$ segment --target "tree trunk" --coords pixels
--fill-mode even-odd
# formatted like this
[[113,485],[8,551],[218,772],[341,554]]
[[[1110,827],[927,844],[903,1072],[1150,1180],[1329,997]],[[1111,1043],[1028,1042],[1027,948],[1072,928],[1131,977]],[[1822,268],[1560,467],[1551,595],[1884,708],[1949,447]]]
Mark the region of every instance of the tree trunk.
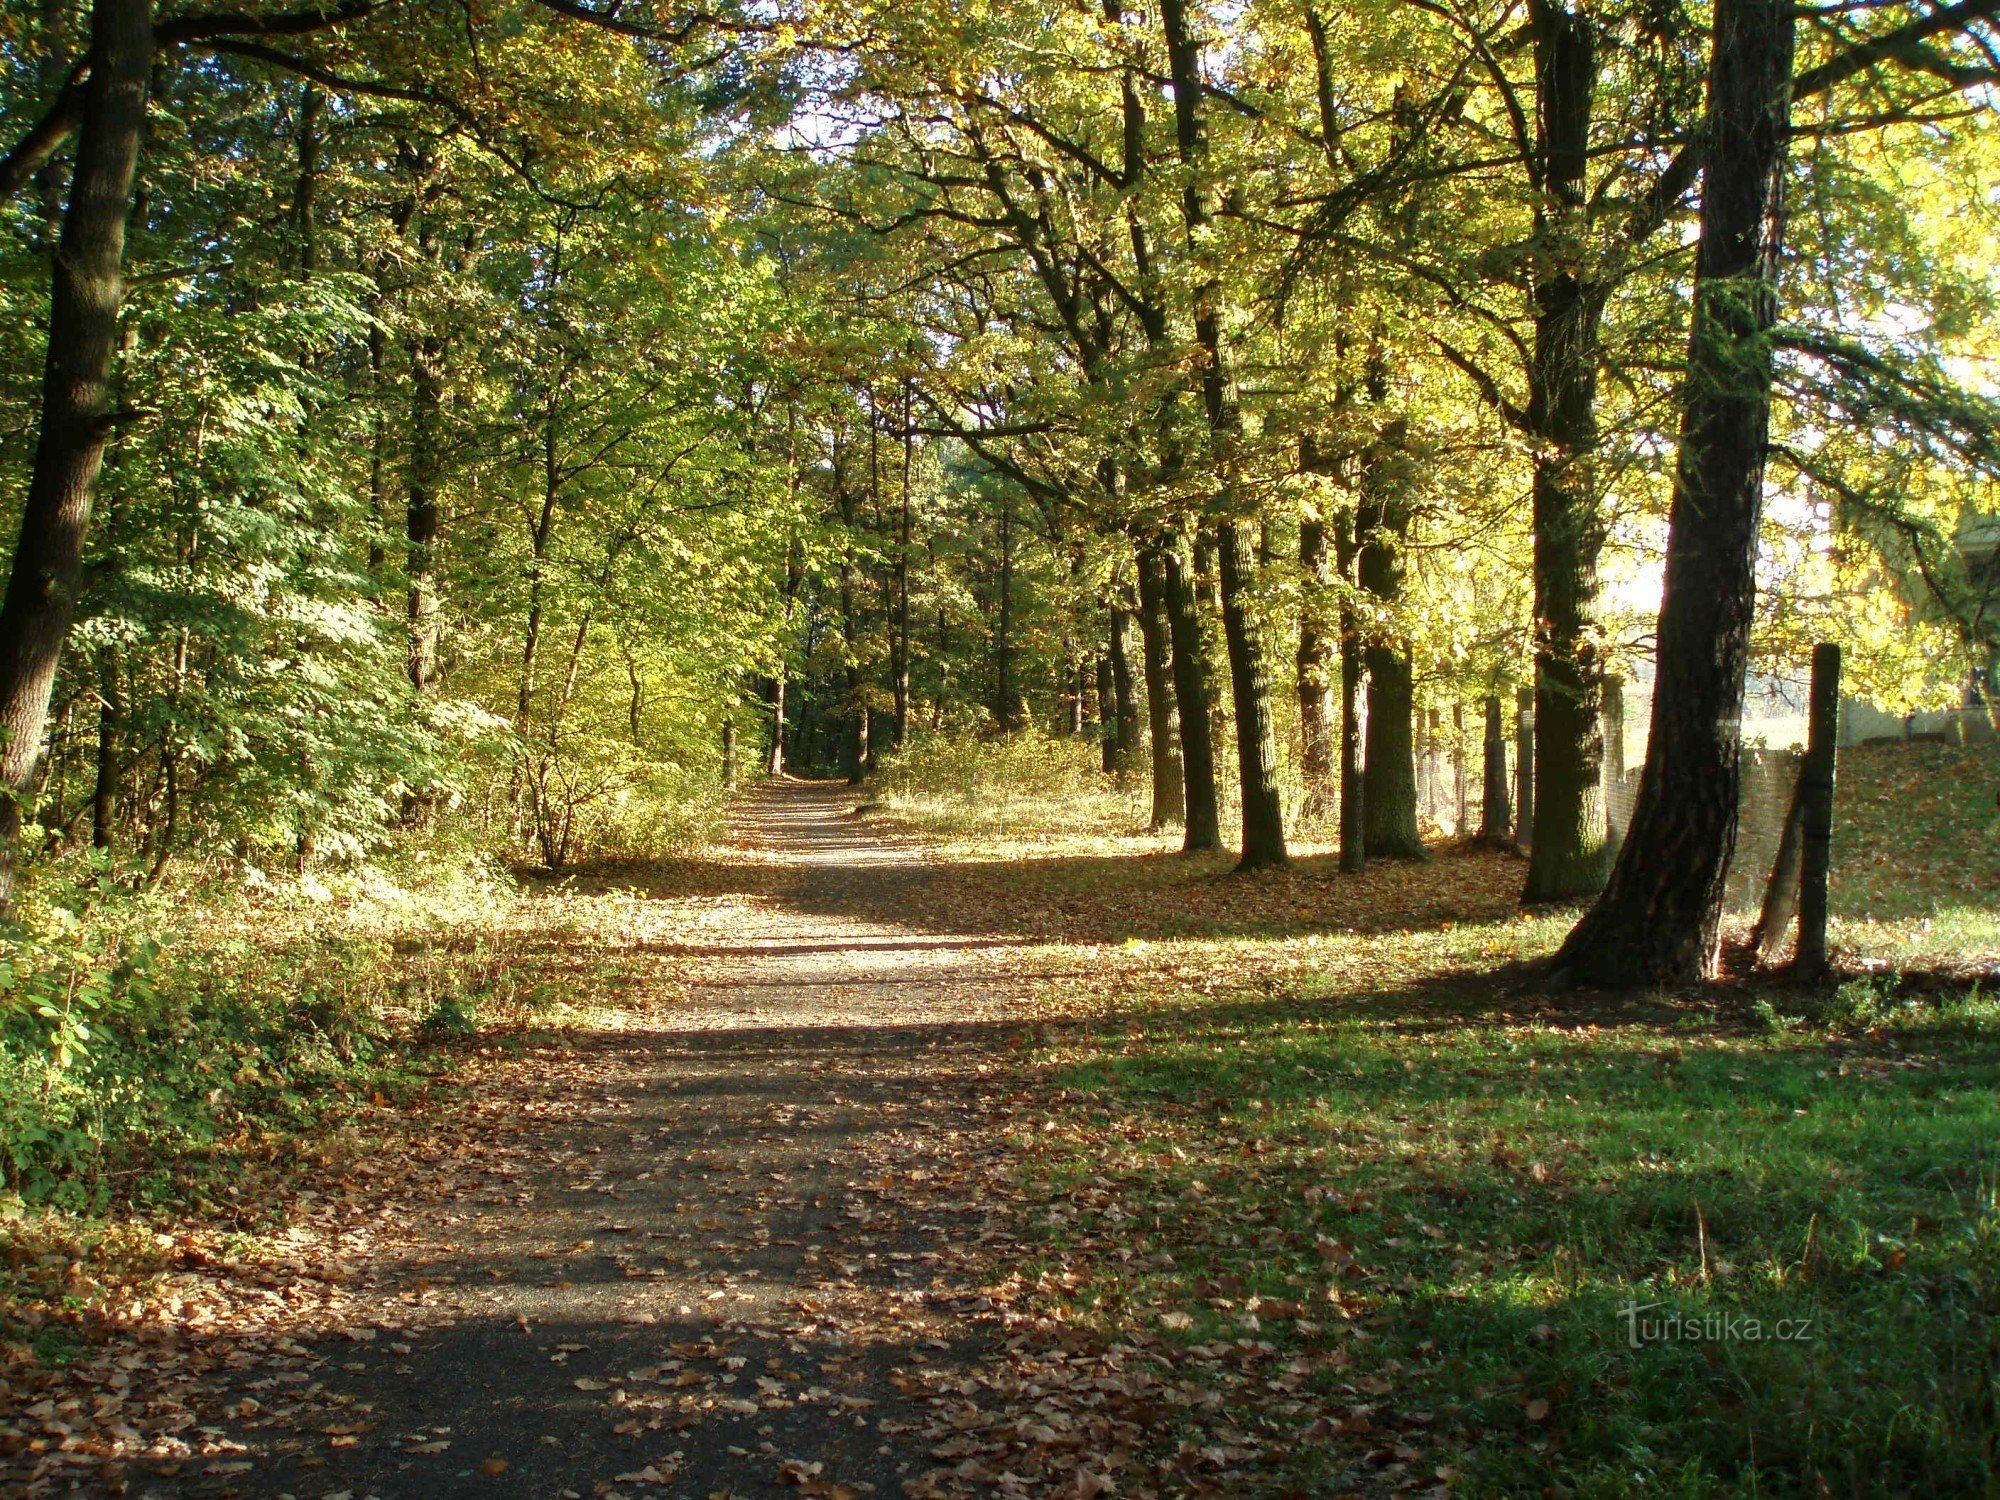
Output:
[[1107,655],[1109,698],[1104,695],[1105,681],[1100,681],[1100,713],[1108,718],[1113,755],[1110,769],[1121,777],[1129,776],[1136,765],[1140,736],[1139,714],[1130,648],[1132,611],[1114,605],[1110,612],[1110,641]]
[[1208,151],[1201,69],[1203,44],[1190,31],[1185,0],[1162,0],[1160,14],[1172,77],[1177,152],[1183,175],[1182,212],[1195,274],[1201,278],[1194,297],[1194,332],[1201,351],[1201,388],[1218,488],[1217,509],[1221,515],[1217,551],[1223,620],[1236,727],[1243,833],[1239,870],[1286,864],[1281,797],[1277,788],[1276,744],[1266,652],[1249,602],[1257,571],[1250,521],[1234,513],[1238,504],[1236,477],[1243,428],[1230,348],[1225,338],[1221,269],[1211,245],[1210,185],[1204,180]]
[[1138,553],[1139,616],[1150,735],[1152,799],[1150,826],[1156,831],[1185,820],[1186,806],[1172,666],[1171,629],[1166,602],[1165,564],[1158,548],[1142,547]]
[[122,270],[125,234],[143,132],[153,48],[151,0],[94,0],[90,64],[69,199],[53,269],[39,432],[8,583],[0,612],[0,916],[11,908],[23,799],[30,790],[42,745],[56,672],[82,580],[83,551],[96,483],[111,425],[110,379],[124,289]]
[[[1339,868],[1345,873],[1363,874],[1366,863],[1366,795],[1361,713],[1366,677],[1366,657],[1358,617],[1349,595],[1344,595],[1339,610],[1340,679],[1341,683],[1339,734]],[[1337,562],[1343,582],[1351,581],[1359,548],[1353,524],[1344,518],[1336,535]]]
[[1596,37],[1589,19],[1545,0],[1536,0],[1533,9],[1542,199],[1537,212],[1542,244],[1552,247],[1534,286],[1536,323],[1526,419],[1535,456],[1532,483],[1536,645],[1534,785],[1522,804],[1524,840],[1532,850],[1525,892],[1528,901],[1559,901],[1602,889],[1608,868],[1601,780],[1603,665],[1598,614],[1598,565],[1605,532],[1594,479],[1598,436],[1595,406],[1604,287],[1588,278],[1586,206],[1591,120],[1598,69]]
[[1300,558],[1305,594],[1301,604],[1296,669],[1301,732],[1301,777],[1303,785],[1303,815],[1308,819],[1323,819],[1331,807],[1335,796],[1332,706],[1332,684],[1336,640],[1322,628],[1322,610],[1333,581],[1325,523],[1310,517],[1300,524]]
[[912,431],[912,384],[905,379],[903,397],[903,453],[897,547],[893,568],[894,604],[892,647],[892,686],[894,706],[892,744],[899,751],[907,744],[909,734],[912,680],[912,627],[910,585],[910,559],[913,537],[913,513],[914,435]]
[[441,515],[438,495],[441,473],[442,340],[426,334],[413,341],[411,352],[411,423],[406,516],[409,651],[408,676],[418,694],[427,696],[435,687],[438,671],[439,621],[436,551]]
[[1267,656],[1250,602],[1258,572],[1250,522],[1226,520],[1219,529],[1219,564],[1232,687],[1241,793],[1242,847],[1238,870],[1280,867],[1288,863],[1277,769],[1276,739]]
[[[1406,650],[1395,641],[1375,640],[1366,647],[1368,706],[1366,738],[1364,838],[1369,857],[1422,858],[1425,853],[1417,818],[1413,723],[1414,707],[1413,671]],[[1400,478],[1384,469],[1400,448],[1407,424],[1400,417],[1386,423],[1365,483],[1376,493],[1364,499],[1362,516],[1357,523],[1359,586],[1392,610],[1402,595],[1403,547],[1409,514],[1396,493]]]
[[1482,813],[1479,837],[1486,842],[1497,845],[1507,842],[1511,837],[1512,818],[1509,795],[1502,701],[1497,694],[1488,694],[1483,701]]
[[1000,522],[1001,557],[997,619],[994,637],[995,685],[994,718],[1002,732],[1011,733],[1021,728],[1024,719],[1021,697],[1015,678],[1015,644],[1013,638],[1013,507],[1010,489],[1002,503]]
[[1741,713],[1755,593],[1755,567],[1770,416],[1771,358],[1769,332],[1775,321],[1794,34],[1793,9],[1779,0],[1717,0],[1704,139],[1706,144],[1693,322],[1659,626],[1653,722],[1633,820],[1608,886],[1559,951],[1555,971],[1572,981],[1626,986],[1692,984],[1715,971],[1727,870],[1737,834]]
[[1178,712],[1185,798],[1184,853],[1220,850],[1219,813],[1215,780],[1207,662],[1195,588],[1183,542],[1162,547],[1165,600],[1170,629],[1175,704]]
[[104,648],[100,666],[99,705],[95,776],[92,806],[92,841],[95,848],[108,851],[115,846],[118,795],[121,772],[117,742],[123,710],[119,653],[115,645]]
[[785,742],[787,685],[785,676],[781,670],[765,681],[765,700],[770,713],[771,736],[765,761],[765,774],[774,778],[784,775],[786,761]]
[[1536,741],[1534,695],[1532,689],[1522,688],[1517,691],[1516,710],[1516,754],[1515,787],[1516,809],[1514,840],[1516,847],[1525,850],[1532,848],[1535,823],[1535,794],[1536,790],[1535,759]]

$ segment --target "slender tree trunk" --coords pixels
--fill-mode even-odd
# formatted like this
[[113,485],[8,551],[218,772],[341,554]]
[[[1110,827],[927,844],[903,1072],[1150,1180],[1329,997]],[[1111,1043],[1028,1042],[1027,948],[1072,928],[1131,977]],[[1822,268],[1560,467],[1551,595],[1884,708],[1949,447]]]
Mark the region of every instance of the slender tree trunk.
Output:
[[118,798],[121,773],[118,740],[123,712],[121,666],[118,648],[114,645],[104,648],[100,663],[99,704],[93,812],[92,839],[94,847],[109,851],[115,847]]
[[[1339,608],[1340,681],[1339,758],[1339,867],[1345,873],[1360,874],[1365,870],[1367,849],[1365,822],[1367,805],[1361,714],[1367,673],[1365,647],[1351,594],[1344,593]],[[1337,562],[1344,583],[1352,580],[1360,546],[1352,522],[1343,517],[1336,536]]]
[[1135,675],[1131,662],[1132,611],[1114,604],[1110,612],[1110,640],[1107,654],[1109,698],[1105,700],[1100,683],[1101,712],[1107,715],[1111,728],[1111,742],[1114,746],[1113,770],[1121,777],[1130,776],[1136,764],[1141,734]]
[[893,565],[894,607],[892,646],[892,687],[894,703],[893,746],[900,751],[908,742],[910,722],[912,683],[912,630],[910,584],[910,560],[913,538],[913,482],[915,461],[912,425],[913,384],[906,378],[903,395],[903,450],[897,548]]
[[1177,701],[1173,682],[1171,629],[1166,602],[1165,564],[1159,548],[1141,547],[1138,554],[1139,617],[1150,736],[1152,800],[1150,826],[1156,831],[1185,820],[1186,808],[1178,725]]
[[317,270],[316,201],[320,164],[319,120],[323,98],[318,86],[308,81],[301,88],[296,141],[297,175],[291,213],[296,265],[301,275],[310,276]]
[[1014,551],[1012,494],[1010,489],[1003,498],[1000,522],[1001,553],[998,609],[994,640],[995,682],[994,719],[1003,732],[1011,733],[1022,727],[1023,718],[1021,699],[1015,676],[1014,607],[1013,593]]
[[1301,606],[1296,668],[1301,734],[1301,775],[1304,797],[1303,813],[1307,819],[1324,818],[1335,797],[1332,695],[1336,641],[1322,628],[1322,611],[1333,581],[1325,523],[1310,517],[1300,524],[1300,558],[1305,594]]
[[406,514],[409,649],[408,676],[420,696],[433,692],[438,675],[439,609],[436,552],[441,515],[438,492],[441,474],[442,342],[427,334],[414,341],[411,352],[410,444]]
[[1557,901],[1594,893],[1602,887],[1608,870],[1601,778],[1603,665],[1598,614],[1598,564],[1605,533],[1594,479],[1598,436],[1595,405],[1604,287],[1588,277],[1587,174],[1593,104],[1598,71],[1596,34],[1588,18],[1547,0],[1536,0],[1532,9],[1539,108],[1537,118],[1542,195],[1538,216],[1544,244],[1554,247],[1534,285],[1536,323],[1527,418],[1535,456],[1532,482],[1536,645],[1534,787],[1523,803],[1523,827],[1532,850],[1524,897],[1530,901]]
[[1483,701],[1482,812],[1479,836],[1482,841],[1496,845],[1507,843],[1512,835],[1512,816],[1509,790],[1502,701],[1498,694],[1488,694]]
[[1288,863],[1277,769],[1276,736],[1267,659],[1251,604],[1257,572],[1251,523],[1239,520],[1222,522],[1218,536],[1225,630],[1228,639],[1241,792],[1242,850],[1237,868],[1244,870],[1279,867]]
[[1201,74],[1203,44],[1190,30],[1185,0],[1162,0],[1160,13],[1172,76],[1177,152],[1183,173],[1182,213],[1196,273],[1202,278],[1194,299],[1194,334],[1202,352],[1201,383],[1211,451],[1219,484],[1217,549],[1224,625],[1236,729],[1243,833],[1239,870],[1286,864],[1282,804],[1277,785],[1276,736],[1270,701],[1270,675],[1264,646],[1250,602],[1258,569],[1250,521],[1234,513],[1239,503],[1236,481],[1242,425],[1231,351],[1225,337],[1221,272],[1210,242],[1213,217],[1209,201],[1206,119]]
[[1515,785],[1516,813],[1514,839],[1516,846],[1525,850],[1532,847],[1535,826],[1536,762],[1535,695],[1531,689],[1523,688],[1517,691],[1516,714],[1516,764]]
[[1609,884],[1557,954],[1555,972],[1573,981],[1618,985],[1686,985],[1714,971],[1728,867],[1737,834],[1741,715],[1755,592],[1755,566],[1769,428],[1772,369],[1769,333],[1775,321],[1794,38],[1794,9],[1780,0],[1717,0],[1704,139],[1706,145],[1693,320],[1659,627],[1653,721],[1633,819]]
[[123,247],[144,126],[153,47],[151,0],[95,0],[92,11],[90,66],[69,197],[53,271],[39,432],[4,602],[0,604],[0,916],[11,908],[23,807],[42,748],[54,680],[82,580],[83,551],[98,474],[111,427],[110,380],[124,290]]
[[1209,698],[1208,668],[1195,587],[1183,543],[1169,543],[1161,547],[1165,601],[1170,630],[1175,704],[1178,713],[1185,799],[1183,851],[1189,854],[1221,849]]

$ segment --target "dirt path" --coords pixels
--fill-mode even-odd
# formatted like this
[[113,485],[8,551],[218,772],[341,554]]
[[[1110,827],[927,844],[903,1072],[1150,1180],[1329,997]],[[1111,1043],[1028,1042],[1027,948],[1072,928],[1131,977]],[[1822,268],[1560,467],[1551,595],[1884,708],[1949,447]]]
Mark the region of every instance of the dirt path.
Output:
[[863,828],[844,789],[790,785],[745,802],[737,835],[763,874],[722,896],[637,901],[632,940],[678,974],[696,966],[686,998],[621,1030],[535,1057],[468,1105],[488,1123],[429,1189],[391,1206],[399,1233],[335,1247],[349,1257],[339,1275],[362,1315],[330,1343],[257,1342],[204,1377],[187,1456],[132,1465],[114,1493],[157,1496],[364,1497],[886,1495],[925,1490],[921,1397],[940,1371],[968,1367],[989,1342],[972,1269],[1004,1231],[985,1186],[1003,1154],[998,1133],[1010,1048],[1008,940],[846,917],[892,869],[911,899],[922,899],[918,853]]

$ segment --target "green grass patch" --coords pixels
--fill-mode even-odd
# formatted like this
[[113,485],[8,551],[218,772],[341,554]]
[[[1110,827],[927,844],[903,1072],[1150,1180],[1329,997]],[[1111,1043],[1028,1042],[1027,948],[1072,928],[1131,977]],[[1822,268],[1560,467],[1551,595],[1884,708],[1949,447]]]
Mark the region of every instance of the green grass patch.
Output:
[[1273,1483],[1318,1494],[1427,1485],[1441,1466],[1477,1495],[1981,1494],[1996,1489],[1996,1315],[2000,1315],[2000,1004],[1977,993],[1908,1004],[1872,990],[1799,1015],[1734,1027],[1674,1006],[1587,1020],[1453,1013],[1437,991],[1184,1004],[1164,997],[1049,1057],[1069,1106],[1029,1156],[1042,1216],[1041,1285],[1074,1318],[1115,1339],[1144,1328],[1180,1346],[1186,1368],[1208,1371],[1245,1430],[1264,1433]]

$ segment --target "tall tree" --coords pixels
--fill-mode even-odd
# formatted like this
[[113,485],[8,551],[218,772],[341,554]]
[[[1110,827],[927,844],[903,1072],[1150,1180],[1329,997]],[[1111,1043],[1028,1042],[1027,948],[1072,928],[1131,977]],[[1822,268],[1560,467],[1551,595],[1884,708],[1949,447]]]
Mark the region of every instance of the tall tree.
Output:
[[1555,961],[1558,974],[1583,982],[1628,985],[1689,983],[1714,972],[1726,877],[1737,834],[1743,695],[1755,598],[1755,569],[1771,414],[1772,350],[1784,216],[1795,14],[1782,0],[1717,0],[1703,142],[1705,161],[1693,316],[1660,620],[1653,722],[1632,821],[1606,890],[1566,940]]
[[12,567],[0,613],[0,914],[12,901],[24,799],[32,788],[55,677],[82,580],[83,551],[99,471],[112,426],[111,373],[124,290],[124,243],[145,119],[153,46],[151,0],[93,0],[87,82],[79,106],[75,163],[53,273],[39,431]]

